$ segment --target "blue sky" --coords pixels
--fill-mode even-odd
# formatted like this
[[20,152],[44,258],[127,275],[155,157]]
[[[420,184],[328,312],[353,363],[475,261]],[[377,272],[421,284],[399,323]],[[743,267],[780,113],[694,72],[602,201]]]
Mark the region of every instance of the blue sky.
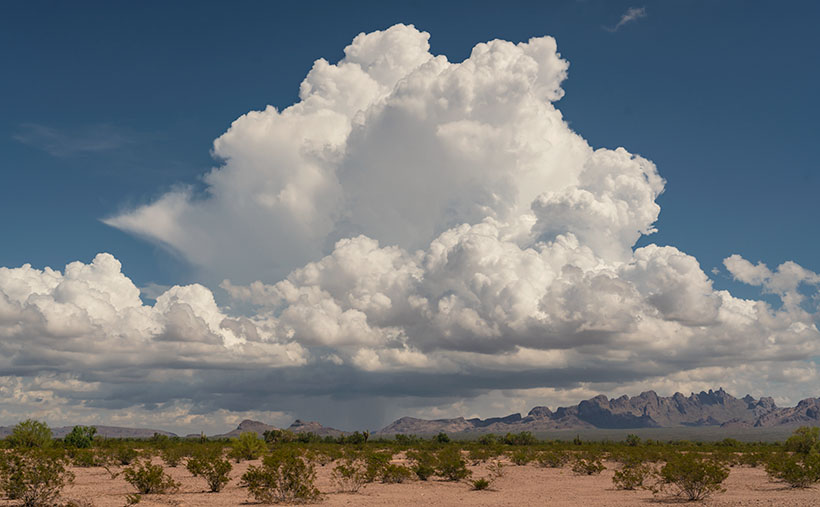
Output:
[[[309,7],[279,2],[5,2],[0,20],[0,179],[0,266],[62,269],[73,260],[89,264],[100,251],[112,254],[135,287],[203,284],[221,306],[212,309],[203,293],[179,295],[203,319],[248,316],[263,330],[262,315],[287,315],[290,303],[269,307],[243,285],[258,280],[270,288],[288,272],[333,252],[333,242],[362,232],[390,247],[396,223],[374,223],[364,210],[346,209],[332,231],[302,249],[289,250],[290,235],[251,245],[278,266],[269,271],[240,255],[213,261],[196,257],[203,243],[172,246],[142,217],[136,227],[107,225],[103,220],[130,216],[170,195],[185,196],[190,216],[221,187],[202,178],[213,168],[227,167],[212,156],[213,144],[239,116],[271,105],[281,110],[299,101],[299,85],[320,57],[337,64],[355,36],[405,23],[429,33],[429,52],[456,64],[468,58],[475,45],[495,38],[517,43],[547,35],[554,37],[560,57],[569,62],[568,78],[559,80],[564,96],[552,101],[572,130],[594,148],[624,148],[653,162],[666,184],[654,201],[660,206],[655,233],[639,237],[633,247],[671,245],[695,259],[717,289],[729,289],[737,298],[759,298],[788,313],[790,293],[803,294],[798,306],[816,312],[820,206],[815,118],[820,114],[820,35],[816,29],[820,8],[816,2],[661,1],[631,2],[586,0],[539,2],[316,2]],[[498,368],[453,359],[462,377],[478,384],[432,398],[423,386],[438,377],[416,376],[417,392],[374,388],[383,377],[360,379],[356,373],[385,367],[387,354],[376,350],[380,366],[364,362],[373,349],[342,352],[292,323],[286,334],[307,365],[328,360],[338,368],[339,391],[315,390],[316,396],[355,401],[354,391],[387,399],[375,415],[339,414],[336,425],[373,425],[410,410],[419,415],[494,415],[545,396],[556,404],[595,392],[648,387],[671,390],[713,382],[692,354],[675,353],[674,366],[650,365],[642,380],[617,369],[600,350],[587,360],[616,372],[593,379],[580,376],[565,385],[527,380],[493,383]],[[196,389],[162,398],[160,385],[148,398],[133,394],[133,423],[164,423],[174,402],[197,414],[222,411],[223,421],[246,415],[258,400],[225,402],[226,380],[204,374]],[[413,343],[413,325],[401,319],[383,328],[401,329],[407,361],[431,350],[508,354],[515,347],[535,346],[529,338],[504,346]],[[671,322],[705,326],[701,303],[659,303],[650,282],[622,274]],[[0,368],[0,377],[37,383],[44,372],[84,382],[107,382],[105,374],[79,365],[69,371],[22,369],[19,365]],[[321,416],[299,400],[299,390],[286,390],[257,417]],[[114,410],[113,398],[126,395],[113,387],[91,400],[62,387],[60,407],[91,406]],[[459,221],[474,225],[480,221],[460,207],[420,241],[394,241],[410,254]],[[789,358],[816,356],[814,338],[794,338],[791,349],[768,364],[775,371]],[[196,218],[173,219],[159,213],[182,232],[210,233]],[[215,206],[207,217],[226,231],[255,224],[238,224]],[[772,376],[768,385],[786,401],[790,378]],[[761,261],[772,270],[789,260],[803,267],[778,275],[753,267]],[[782,317],[801,331],[817,314]],[[42,407],[43,418],[85,417],[83,411],[52,413]],[[625,258],[595,251],[613,269]],[[814,363],[803,361],[804,379],[814,379]],[[715,328],[714,335],[731,341],[736,331]],[[661,380],[666,367],[683,376],[671,381]],[[531,390],[517,396],[499,395],[499,389]],[[547,225],[542,240],[564,230]],[[743,361],[727,360],[724,366],[743,369]],[[233,292],[219,285],[227,277],[235,284]],[[360,308],[370,324],[381,318]],[[149,303],[162,290],[142,292]],[[746,260],[723,264],[734,253]],[[354,339],[339,330],[343,346]],[[247,268],[225,271],[226,262]],[[376,185],[378,177],[354,181]],[[442,301],[458,289],[440,291]],[[543,208],[558,214],[555,201]],[[691,286],[704,283],[695,272]],[[282,296],[282,288],[264,290]],[[738,380],[738,390],[752,383]]]
[[[12,2],[5,4],[0,43],[5,78],[1,80],[0,150],[4,153],[0,201],[4,238],[0,265],[16,266],[26,262],[57,267],[107,250],[123,261],[137,284],[191,282],[194,275],[172,255],[102,224],[99,219],[152,198],[177,183],[190,183],[215,164],[208,154],[212,143],[239,114],[271,104],[282,108],[297,99],[298,84],[315,58],[340,59],[340,48],[356,34],[405,21],[431,33],[431,50],[458,62],[475,43],[497,38],[519,41],[546,34],[556,37],[561,54],[572,63],[565,96],[558,105],[571,125],[595,146],[623,146],[654,161],[668,183],[656,234],[643,240],[680,246],[697,257],[707,271],[733,252],[773,265],[791,259],[810,269],[820,270],[816,216],[820,216],[814,119],[820,113],[818,51],[820,39],[815,26],[820,10],[815,2],[791,2],[775,7],[769,2],[513,2],[503,6],[495,2],[361,2],[327,2],[310,10],[273,2],[218,3]],[[613,33],[608,31],[631,6],[645,7],[647,15]]]

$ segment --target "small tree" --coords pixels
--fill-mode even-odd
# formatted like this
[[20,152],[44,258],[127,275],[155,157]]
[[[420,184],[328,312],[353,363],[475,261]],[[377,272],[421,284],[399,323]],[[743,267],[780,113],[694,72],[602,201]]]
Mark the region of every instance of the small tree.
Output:
[[11,447],[20,448],[45,448],[51,446],[52,442],[52,433],[49,427],[45,423],[31,419],[28,419],[17,424],[12,430],[11,436],[7,437]]
[[221,449],[215,448],[209,448],[197,452],[187,461],[187,469],[193,476],[205,478],[207,482],[211,492],[219,492],[229,481],[229,476],[232,466],[228,460],[223,459]]
[[63,454],[36,449],[0,454],[0,487],[10,499],[21,501],[25,507],[48,507],[54,505],[64,487],[73,481],[74,475],[66,469],[66,462]]
[[80,449],[86,449],[92,447],[93,439],[97,431],[96,427],[82,426],[74,426],[71,432],[65,436],[64,443],[68,446]]

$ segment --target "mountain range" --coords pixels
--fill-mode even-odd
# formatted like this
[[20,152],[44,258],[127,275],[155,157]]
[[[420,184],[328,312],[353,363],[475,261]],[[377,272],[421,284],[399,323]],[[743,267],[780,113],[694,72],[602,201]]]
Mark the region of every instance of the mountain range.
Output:
[[402,434],[465,433],[502,433],[528,431],[532,432],[567,429],[616,429],[718,426],[728,428],[740,428],[812,425],[820,425],[820,398],[810,398],[800,401],[795,407],[779,408],[771,397],[754,398],[748,395],[738,400],[721,388],[716,391],[710,390],[687,396],[677,393],[669,397],[660,397],[653,391],[646,391],[635,397],[623,396],[611,399],[600,395],[570,407],[561,407],[553,411],[544,406],[535,406],[525,417],[517,413],[506,416],[485,419],[461,417],[457,418],[429,420],[407,417],[400,418],[375,434],[384,435]]
[[[599,395],[573,406],[556,408],[555,412],[545,406],[535,406],[524,417],[519,413],[485,419],[464,417],[428,420],[411,417],[402,417],[373,434],[380,437],[401,434],[429,435],[441,432],[450,434],[469,433],[508,433],[582,429],[628,429],[689,427],[762,428],[794,427],[803,425],[820,426],[820,398],[806,398],[793,407],[779,408],[771,397],[754,398],[748,395],[737,399],[720,388],[686,396],[680,393],[664,398],[650,390],[633,397],[609,398]],[[169,436],[177,436],[170,432],[151,429],[104,426],[96,426],[98,435],[109,438],[149,438],[156,433]],[[326,426],[314,421],[297,420],[286,429],[295,433],[311,432],[321,436],[338,436],[350,433]],[[246,431],[252,431],[261,436],[266,431],[280,428],[257,421],[243,420],[234,431],[210,436],[214,438],[233,438]],[[72,426],[52,428],[53,435],[58,439],[71,432]],[[12,426],[0,426],[0,439],[9,436]],[[196,434],[187,437],[200,437]]]

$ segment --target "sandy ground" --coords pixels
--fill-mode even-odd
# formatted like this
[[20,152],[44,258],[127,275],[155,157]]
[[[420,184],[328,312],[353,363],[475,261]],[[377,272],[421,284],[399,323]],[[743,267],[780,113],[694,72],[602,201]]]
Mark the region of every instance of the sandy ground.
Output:
[[[615,463],[607,463],[608,469],[598,476],[576,476],[569,468],[559,469],[542,468],[534,465],[518,466],[508,464],[504,469],[504,476],[497,480],[490,491],[473,491],[467,483],[455,483],[436,480],[387,485],[378,483],[368,484],[357,493],[337,493],[330,479],[331,465],[317,467],[317,485],[324,494],[321,506],[393,506],[416,505],[465,506],[608,506],[665,505],[683,503],[680,499],[653,495],[647,491],[622,491],[614,489],[612,482]],[[727,490],[697,504],[712,506],[820,506],[820,488],[792,489],[769,481],[764,470],[758,468],[734,467],[724,485]],[[138,506],[183,506],[188,507],[254,505],[245,489],[238,486],[239,478],[249,465],[260,463],[252,461],[234,465],[230,482],[221,493],[208,493],[205,481],[191,476],[183,466],[166,469],[174,479],[182,483],[180,491],[172,495],[144,495]],[[76,482],[64,491],[64,498],[83,501],[87,506],[106,507],[123,507],[127,494],[134,492],[133,488],[120,477],[113,479],[103,468],[74,468]],[[472,468],[475,478],[487,476],[486,468],[480,465]],[[5,499],[0,505],[10,506],[16,504]]]

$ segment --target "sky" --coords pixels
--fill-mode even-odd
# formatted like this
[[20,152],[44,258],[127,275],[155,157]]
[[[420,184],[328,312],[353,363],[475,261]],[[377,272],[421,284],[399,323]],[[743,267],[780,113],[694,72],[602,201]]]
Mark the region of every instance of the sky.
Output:
[[684,393],[722,386],[734,395],[773,395],[779,404],[789,405],[817,393],[819,257],[816,136],[820,7],[815,2],[631,2],[586,0],[542,2],[318,2],[310,9],[274,2],[6,2],[0,24],[0,267],[0,425],[34,416],[55,424],[89,423],[155,427],[183,433],[223,432],[247,417],[286,427],[296,417],[346,429],[377,429],[399,417],[495,416],[574,403],[597,394]]

